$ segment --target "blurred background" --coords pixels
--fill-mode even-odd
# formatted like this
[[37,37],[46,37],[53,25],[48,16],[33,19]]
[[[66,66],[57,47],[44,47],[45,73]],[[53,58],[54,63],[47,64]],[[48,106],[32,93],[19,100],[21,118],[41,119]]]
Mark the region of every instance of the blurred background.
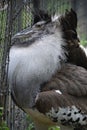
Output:
[[[30,118],[12,102],[10,94],[10,90],[7,81],[7,76],[5,70],[7,64],[8,67],[9,61],[9,56],[8,58],[9,49],[11,46],[11,39],[13,35],[22,30],[28,27],[32,26],[34,15],[32,12],[34,11],[36,7],[33,6],[33,4],[34,0],[4,0],[0,0],[0,130],[29,130],[34,129],[33,123],[32,122]],[[59,14],[63,14],[64,13],[66,9],[72,9],[77,12],[78,18],[78,33],[80,38],[81,44],[83,44],[85,47],[87,44],[87,11],[86,13],[87,5],[87,0],[44,0],[35,0],[36,1],[36,5],[41,9],[47,11],[48,13],[53,15],[55,12]]]

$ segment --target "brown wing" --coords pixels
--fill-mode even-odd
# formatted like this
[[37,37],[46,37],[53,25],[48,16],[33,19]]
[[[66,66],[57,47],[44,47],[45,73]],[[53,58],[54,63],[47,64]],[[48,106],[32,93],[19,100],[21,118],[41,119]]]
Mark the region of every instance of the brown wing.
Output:
[[[67,64],[61,68],[60,72],[57,72],[56,75],[54,75],[52,79],[47,83],[42,85],[41,88],[41,92],[38,97],[38,100],[36,100],[36,106],[38,109],[40,111],[44,113],[48,111],[48,109],[49,109],[54,106],[54,107],[58,108],[56,107],[62,107],[75,105],[80,108],[80,106],[83,110],[87,110],[86,104],[87,106],[87,99],[86,101],[87,95],[87,71],[83,68],[75,65]],[[44,110],[43,108],[43,105],[46,106]],[[59,93],[57,91],[58,89]],[[61,95],[60,93],[61,91]]]
[[44,114],[50,118],[53,122],[57,122],[59,125],[59,123],[65,125],[71,125],[77,128],[79,125],[83,126],[87,126],[87,79],[87,72],[84,68],[76,66],[76,65],[67,64],[61,68],[60,72],[57,72],[55,76],[47,83],[41,86],[41,91],[37,96],[35,100],[35,107],[39,112]]

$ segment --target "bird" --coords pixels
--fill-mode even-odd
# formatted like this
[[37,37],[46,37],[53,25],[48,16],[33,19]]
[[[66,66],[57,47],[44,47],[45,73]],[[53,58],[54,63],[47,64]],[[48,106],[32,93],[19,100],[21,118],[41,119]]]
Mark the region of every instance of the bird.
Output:
[[[49,127],[59,125],[61,130],[82,130],[87,129],[87,106],[86,108],[87,102],[86,98],[87,96],[87,78],[86,61],[87,59],[85,49],[80,45],[76,29],[77,27],[77,16],[75,12],[71,9],[70,11],[66,11],[65,15],[61,15],[60,17],[57,17],[53,20],[45,14],[46,17],[39,17],[37,22],[37,16],[35,16],[35,22],[32,27],[24,30],[18,33],[13,37],[12,42],[12,47],[10,48],[9,57],[8,80],[9,86],[11,90],[12,97],[15,103],[23,110],[30,115],[34,122],[36,130],[48,130]],[[84,58],[80,64],[79,55]],[[45,15],[42,12],[41,15]],[[45,19],[42,20],[42,18],[46,18]]]

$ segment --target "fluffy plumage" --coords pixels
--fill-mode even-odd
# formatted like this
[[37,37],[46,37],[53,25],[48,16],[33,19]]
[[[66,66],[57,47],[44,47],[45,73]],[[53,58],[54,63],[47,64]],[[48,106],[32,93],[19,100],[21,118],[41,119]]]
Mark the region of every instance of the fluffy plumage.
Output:
[[[86,55],[79,43],[77,35],[74,35],[77,37],[73,37],[74,32],[77,34],[76,30],[77,26],[77,17],[75,12],[72,9],[69,13],[68,10],[64,15],[57,19],[53,21],[50,20],[50,17],[43,13],[39,14],[45,16],[41,17],[47,16],[45,20],[34,24],[32,28],[29,28],[19,33],[14,36],[13,41],[14,45],[11,47],[9,56],[10,60],[9,65],[9,71],[8,75],[9,79],[9,84],[11,88],[12,96],[17,105],[18,105],[26,112],[31,115],[31,116],[34,121],[37,130],[48,130],[49,126],[58,125],[63,129],[71,129],[75,128],[78,129],[80,125],[82,128],[87,127],[87,110],[86,106],[87,102],[86,100],[87,92],[87,72],[85,68],[87,67],[85,63],[86,59]],[[80,53],[82,58],[83,56],[84,58],[80,64],[78,56]],[[67,64],[71,62],[73,64]],[[77,51],[77,47],[78,49],[80,51]],[[83,68],[78,66],[83,66]]]
[[[64,45],[65,47],[64,39],[63,41],[61,29],[59,23],[56,21],[48,24],[43,21],[44,22],[36,23],[29,32],[27,36],[31,38],[28,41],[17,44],[14,44],[10,50],[10,54],[9,56],[10,60],[9,65],[9,74],[8,72],[9,78],[9,82],[13,89],[12,88],[12,92],[19,105],[26,107],[32,107],[34,104],[34,99],[37,94],[40,90],[40,85],[50,80],[50,78],[54,75],[56,71],[60,69],[61,67],[62,62],[65,62],[66,58],[65,54],[66,52],[63,47]],[[24,90],[27,90],[23,92],[23,94],[18,94],[20,91],[20,93]],[[20,36],[18,33],[15,37]],[[15,95],[16,93],[16,97]]]

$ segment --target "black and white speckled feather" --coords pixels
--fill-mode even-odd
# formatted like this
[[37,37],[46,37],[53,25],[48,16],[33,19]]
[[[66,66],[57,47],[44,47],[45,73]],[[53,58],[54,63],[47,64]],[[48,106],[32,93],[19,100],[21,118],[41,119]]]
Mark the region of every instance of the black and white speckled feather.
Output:
[[65,125],[72,125],[73,127],[77,126],[76,127],[80,125],[83,126],[87,125],[87,114],[81,112],[81,110],[74,106],[68,107],[70,106],[63,108],[59,107],[58,109],[52,108],[51,109],[48,113],[45,114],[54,122],[57,122],[62,124]]

